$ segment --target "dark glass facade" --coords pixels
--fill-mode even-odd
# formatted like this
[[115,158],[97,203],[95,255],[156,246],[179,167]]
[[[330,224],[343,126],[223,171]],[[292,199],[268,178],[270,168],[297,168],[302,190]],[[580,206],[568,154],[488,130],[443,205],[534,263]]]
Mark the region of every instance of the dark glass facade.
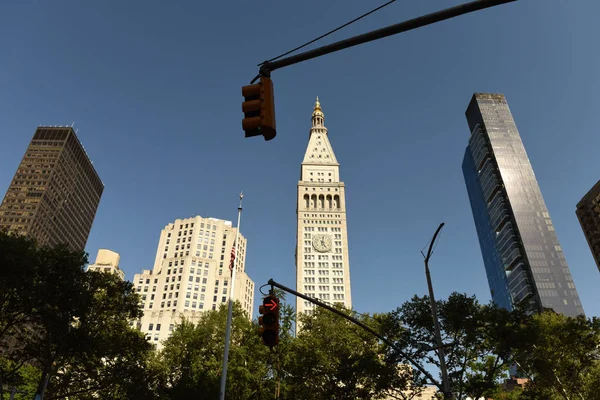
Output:
[[597,266],[600,272],[600,180],[594,186],[582,199],[577,205],[576,214],[580,223],[589,246],[595,260]]
[[476,93],[473,97],[466,111],[467,120],[471,133],[462,166],[492,297],[495,303],[510,310],[514,305],[524,305],[536,310],[547,308],[569,316],[583,314],[581,303],[532,168],[504,95]]
[[6,230],[35,238],[39,244],[48,245],[66,244],[73,250],[84,250],[104,187],[91,162],[72,128],[68,127],[38,127],[0,206],[0,230]]

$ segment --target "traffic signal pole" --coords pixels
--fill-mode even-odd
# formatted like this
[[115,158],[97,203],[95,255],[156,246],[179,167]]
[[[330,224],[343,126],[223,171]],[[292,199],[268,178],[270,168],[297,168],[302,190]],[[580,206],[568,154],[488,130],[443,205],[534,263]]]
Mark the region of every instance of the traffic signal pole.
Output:
[[260,64],[260,76],[264,76],[269,77],[271,72],[278,69],[301,62],[365,43],[439,22],[476,11],[515,1],[518,0],[478,0],[422,16],[406,21],[372,31],[337,42],[282,59],[274,61],[266,61]]
[[426,370],[411,357],[400,349],[392,342],[368,326],[352,317],[329,305],[321,302],[315,299],[305,295],[274,281],[273,279],[269,279],[268,284],[301,298],[326,309],[346,319],[362,328],[372,334],[376,337],[395,350],[409,362],[418,370],[426,376],[440,391],[444,391],[443,385],[439,382]]
[[[353,37],[292,56],[286,58],[267,60],[260,64],[259,74],[251,81],[251,85],[242,88],[242,94],[245,100],[242,104],[242,109],[245,115],[242,125],[246,138],[261,135],[268,141],[273,139],[276,135],[276,125],[273,88],[270,78],[272,71],[344,49],[429,25],[476,11],[511,2],[518,0],[476,0],[471,2],[429,14]],[[252,84],[260,78],[260,83],[255,85]]]

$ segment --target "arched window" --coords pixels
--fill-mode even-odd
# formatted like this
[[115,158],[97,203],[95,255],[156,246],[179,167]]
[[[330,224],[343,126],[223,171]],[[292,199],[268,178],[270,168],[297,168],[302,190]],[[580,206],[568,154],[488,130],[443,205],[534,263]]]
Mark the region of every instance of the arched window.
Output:
[[339,209],[341,208],[340,202],[340,198],[339,195],[335,195],[334,198],[334,206]]
[[305,206],[305,208],[309,208],[310,202],[309,195],[307,194],[305,194],[303,198],[304,198]]
[[320,209],[324,209],[325,207],[324,195],[320,195],[319,198],[319,207]]
[[332,197],[331,195],[327,195],[326,200],[327,198],[327,208],[331,209],[332,207]]
[[316,208],[317,206],[317,198],[316,194],[313,194],[311,197],[311,205],[309,205],[313,208]]

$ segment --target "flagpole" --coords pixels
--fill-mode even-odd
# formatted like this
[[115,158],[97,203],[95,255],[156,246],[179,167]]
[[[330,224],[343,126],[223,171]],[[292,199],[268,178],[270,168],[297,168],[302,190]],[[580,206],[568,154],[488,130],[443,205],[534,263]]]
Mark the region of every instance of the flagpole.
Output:
[[229,296],[228,313],[225,338],[224,353],[222,371],[220,386],[220,400],[225,400],[225,393],[227,373],[228,361],[232,323],[232,316],[234,299],[234,295],[236,271],[235,263],[239,249],[238,245],[240,229],[242,206],[243,192],[241,192],[239,198],[240,201],[238,209],[238,219],[234,247],[230,264],[231,272],[231,280],[229,288]]

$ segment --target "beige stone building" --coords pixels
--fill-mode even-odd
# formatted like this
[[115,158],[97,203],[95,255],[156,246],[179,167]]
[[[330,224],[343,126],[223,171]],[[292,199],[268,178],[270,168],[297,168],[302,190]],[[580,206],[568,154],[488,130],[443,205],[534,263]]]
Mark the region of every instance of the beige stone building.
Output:
[[[296,282],[296,287],[298,291],[322,301],[341,304],[349,308],[352,308],[346,217],[345,188],[344,183],[340,181],[340,167],[328,138],[328,133],[324,123],[324,116],[318,98],[317,99],[312,116],[312,125],[309,135],[309,141],[301,167],[301,177],[298,183],[297,210]],[[313,304],[298,297],[296,303],[297,314],[314,308]]]
[[[144,309],[144,316],[137,324],[148,339],[160,349],[162,341],[168,338],[176,325],[184,318],[194,322],[205,310],[214,310],[221,305],[228,302],[231,283],[231,274],[229,268],[231,253],[235,240],[236,230],[229,221],[197,216],[191,218],[179,219],[169,224],[161,231],[154,268],[135,275],[133,283],[137,292],[141,295]],[[246,239],[240,233],[238,248],[236,252],[236,281],[234,287],[234,298],[239,301],[251,320],[252,315],[254,292],[254,283],[245,272]]]
[[426,386],[421,388],[413,390],[407,390],[391,393],[385,398],[382,400],[435,400],[437,399],[436,395],[438,392],[437,388],[433,386]]
[[95,263],[88,266],[88,271],[95,271],[111,273],[118,275],[123,281],[125,278],[124,271],[120,269],[119,264],[120,259],[120,255],[117,253],[107,249],[99,249],[96,258]]

